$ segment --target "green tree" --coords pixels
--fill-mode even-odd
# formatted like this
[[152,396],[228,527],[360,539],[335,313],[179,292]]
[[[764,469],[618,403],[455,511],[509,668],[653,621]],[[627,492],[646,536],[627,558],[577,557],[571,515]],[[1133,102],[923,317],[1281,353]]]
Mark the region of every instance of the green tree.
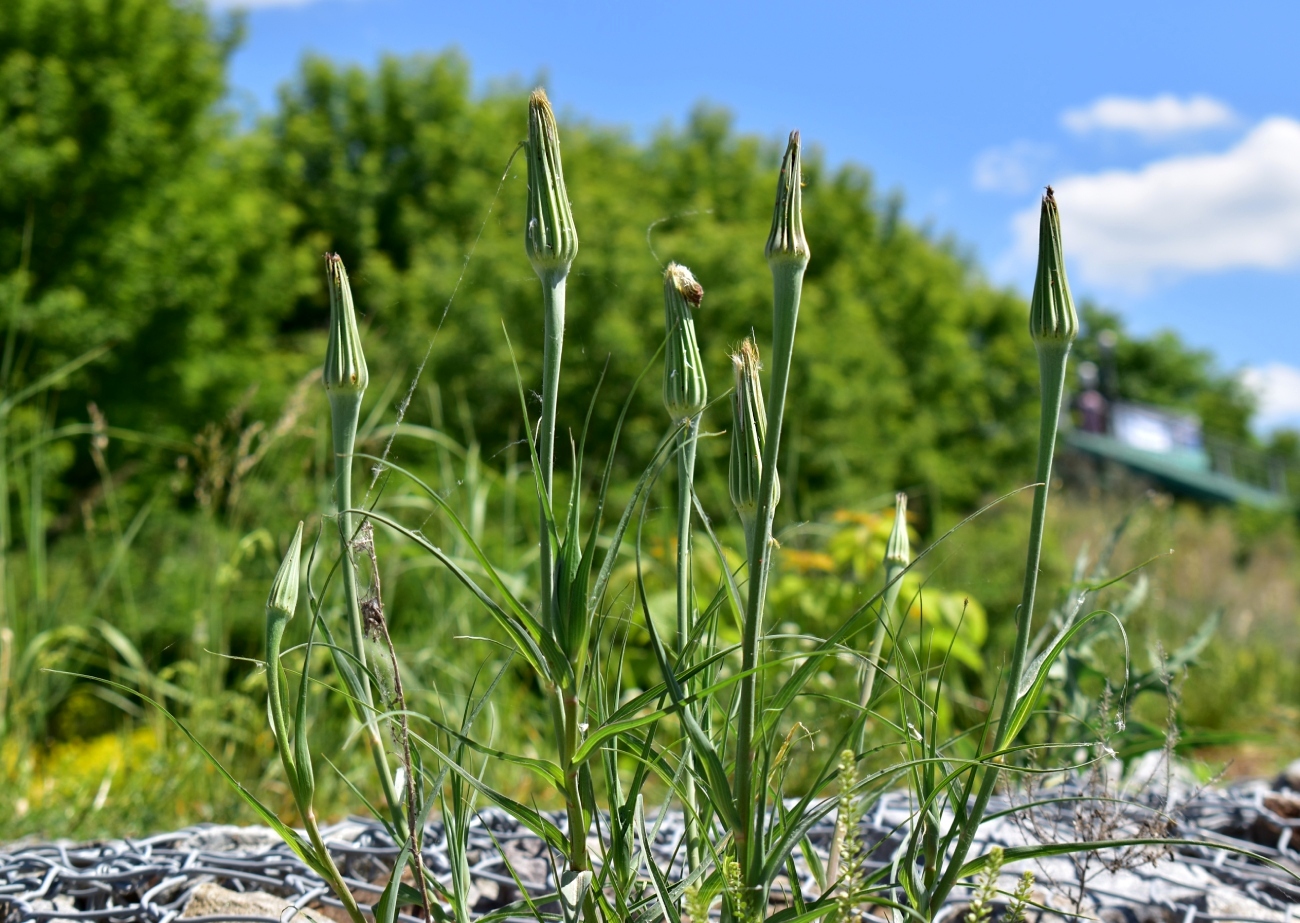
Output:
[[94,398],[121,424],[188,433],[196,421],[221,412],[259,373],[258,355],[272,347],[278,321],[308,267],[286,250],[287,208],[259,184],[251,168],[260,161],[255,144],[233,138],[233,122],[218,109],[225,92],[224,64],[240,33],[236,21],[215,25],[202,3],[147,0],[12,0],[0,5],[0,303],[9,339],[0,388],[30,378],[98,344],[113,344],[113,353],[62,402],[66,412],[84,416],[85,398]]
[[[517,345],[539,342],[541,321],[533,278],[523,252],[521,164],[505,165],[523,130],[524,92],[511,86],[474,99],[465,62],[452,54],[430,58],[384,59],[374,73],[310,58],[298,79],[281,93],[280,110],[262,129],[272,138],[268,185],[283,191],[300,214],[297,237],[340,251],[354,269],[357,295],[386,360],[372,365],[408,377],[440,324],[429,374],[448,394],[473,393],[474,425],[492,452],[518,432],[513,376],[501,328],[503,320]],[[809,157],[804,205],[813,257],[807,280],[798,367],[787,508],[809,514],[825,503],[857,503],[896,486],[933,485],[956,504],[968,503],[1026,465],[1035,388],[1023,301],[987,285],[971,266],[900,219],[898,202],[881,202],[865,169],[828,169],[816,155]],[[729,380],[727,350],[753,329],[762,340],[770,325],[771,295],[762,257],[778,150],[773,143],[736,133],[726,112],[700,107],[680,130],[665,129],[642,147],[620,132],[569,119],[564,129],[565,161],[582,246],[570,282],[564,420],[576,428],[607,355],[614,384],[596,414],[599,427],[609,426],[625,385],[657,349],[662,335],[659,270],[670,258],[690,266],[706,290],[696,324],[710,379],[718,386]],[[640,459],[665,423],[654,388],[635,405],[628,456]],[[323,296],[318,292],[299,306],[300,322],[319,323]],[[519,348],[527,385],[537,380],[536,349]],[[720,457],[726,446],[718,441],[704,456]],[[443,315],[458,281],[462,285],[445,319]]]

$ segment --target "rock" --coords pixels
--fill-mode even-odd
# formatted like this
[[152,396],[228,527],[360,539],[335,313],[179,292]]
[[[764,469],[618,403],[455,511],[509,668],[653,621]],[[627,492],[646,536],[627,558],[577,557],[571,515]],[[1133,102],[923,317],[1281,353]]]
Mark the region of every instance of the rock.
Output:
[[1263,796],[1262,801],[1263,806],[1281,818],[1290,819],[1300,818],[1300,796],[1288,791],[1269,793]]
[[[181,915],[181,919],[212,916],[257,916],[283,921],[290,919],[287,912],[294,910],[292,905],[282,898],[265,892],[238,892],[224,888],[214,883],[203,883],[194,889]],[[309,909],[301,909],[291,919],[305,923],[333,923],[325,917]]]
[[[32,910],[45,912],[76,911],[75,900],[71,895],[55,895],[52,900],[42,899],[37,899],[31,902]],[[50,917],[46,919],[46,923],[75,923],[72,918]]]
[[1300,792],[1300,758],[1288,764],[1279,774],[1275,781],[1274,787],[1278,789],[1286,788],[1296,792]]
[[1264,920],[1283,922],[1289,918],[1289,914],[1272,909],[1248,897],[1235,889],[1227,887],[1214,887],[1207,893],[1205,903],[1205,912],[1213,918]]
[[175,848],[189,850],[212,851],[232,851],[237,849],[270,848],[282,842],[278,834],[266,827],[256,826],[243,827],[234,825],[204,825],[188,829],[185,837],[176,841]]

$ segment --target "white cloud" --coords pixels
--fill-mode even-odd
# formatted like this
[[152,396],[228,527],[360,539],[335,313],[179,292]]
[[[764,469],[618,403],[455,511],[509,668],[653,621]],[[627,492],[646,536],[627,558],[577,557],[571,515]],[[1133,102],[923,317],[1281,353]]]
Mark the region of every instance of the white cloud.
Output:
[[[1117,170],[1068,177],[1054,184],[1061,210],[1064,244],[1082,278],[1100,284],[1140,291],[1157,278],[1249,268],[1279,270],[1300,265],[1300,122],[1287,117],[1273,117],[1257,125],[1236,145],[1222,153],[1168,157],[1134,171]],[[1032,259],[1037,247],[1037,206],[1019,213],[1012,219],[1018,257]]]
[[1061,115],[1062,125],[1074,134],[1087,134],[1100,131],[1133,133],[1150,140],[1165,138],[1212,129],[1232,127],[1238,120],[1232,109],[1221,101],[1202,95],[1181,99],[1171,94],[1163,94],[1149,99],[1114,96],[1103,97],[1084,108],[1068,110]]
[[1300,368],[1281,363],[1271,363],[1265,366],[1247,368],[1242,372],[1241,379],[1246,388],[1254,393],[1258,401],[1258,411],[1257,423],[1260,428],[1266,430],[1282,425],[1297,425],[1300,421]]
[[980,190],[1022,194],[1039,185],[1046,162],[1052,154],[1052,147],[1042,144],[1021,140],[1005,146],[992,148],[984,151],[977,157],[973,167],[973,182],[975,187]]

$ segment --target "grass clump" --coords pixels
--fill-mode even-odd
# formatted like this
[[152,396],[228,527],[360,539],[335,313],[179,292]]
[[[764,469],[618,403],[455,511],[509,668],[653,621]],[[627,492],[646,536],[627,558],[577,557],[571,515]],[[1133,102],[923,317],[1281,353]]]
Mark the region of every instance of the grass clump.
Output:
[[[1005,678],[985,681],[986,698],[975,722],[956,717],[951,673],[978,671],[984,661],[957,643],[984,634],[977,608],[925,589],[917,566],[937,545],[913,555],[903,494],[871,563],[884,578],[868,590],[860,579],[815,626],[773,621],[784,590],[776,521],[804,278],[812,257],[801,214],[804,182],[800,135],[791,133],[779,169],[765,257],[772,281],[770,367],[764,388],[755,342],[745,339],[735,353],[727,488],[739,522],[712,516],[698,490],[696,467],[710,405],[697,327],[709,323],[701,282],[677,260],[664,269],[663,396],[669,420],[628,491],[611,491],[624,421],[647,367],[620,406],[598,478],[584,474],[591,419],[603,400],[598,380],[580,427],[568,428],[561,410],[567,283],[577,252],[577,234],[561,161],[559,131],[544,92],[528,99],[526,253],[542,286],[539,400],[514,363],[524,461],[507,473],[538,506],[526,556],[491,548],[482,527],[484,502],[470,481],[483,476],[473,438],[456,446],[441,432],[398,421],[385,430],[376,422],[403,383],[395,373],[369,419],[361,415],[370,376],[347,273],[337,254],[326,259],[332,313],[322,379],[328,398],[333,495],[292,537],[267,599],[264,649],[267,711],[282,775],[306,834],[300,834],[208,752],[214,767],[332,888],[351,920],[393,921],[401,907],[417,906],[429,919],[471,916],[465,833],[477,803],[494,803],[542,839],[552,853],[554,893],[501,911],[518,915],[552,902],[567,923],[704,916],[717,904],[724,921],[846,919],[873,903],[931,920],[959,884],[978,874],[974,923],[984,919],[1004,856],[970,854],[994,789],[1024,765],[1024,734],[1043,725],[1038,710],[1058,660],[1106,614],[1071,612],[1051,635],[1036,641],[1034,617],[1065,368],[1078,323],[1064,273],[1059,217],[1051,189],[1043,199],[1039,273],[1028,324],[1041,369],[1040,431],[1024,573]],[[395,874],[373,908],[353,901],[320,836],[314,799],[326,769],[385,825],[411,875]],[[436,571],[447,594],[404,603],[427,630],[455,623],[440,639],[489,651],[469,676],[393,642],[384,590],[419,569]],[[857,823],[876,795],[897,784],[911,786],[916,808],[900,861],[870,874]],[[672,805],[686,813],[683,874],[674,881],[647,855],[648,814]],[[803,893],[790,871],[814,824],[836,815],[836,844],[818,893]],[[339,763],[314,738],[314,717],[334,710],[369,757]],[[424,823],[436,805],[444,817],[454,867],[448,879],[436,877],[421,857]],[[534,693],[532,708],[508,712],[518,729],[505,748],[492,739],[506,674]],[[397,438],[424,440],[442,471],[438,488],[389,453]],[[563,816],[558,821],[501,781],[526,774]],[[107,688],[164,705],[150,690],[109,678]],[[665,515],[655,499],[674,470],[676,491]],[[360,501],[353,492],[357,458],[371,475]],[[304,587],[309,610],[290,629]]]

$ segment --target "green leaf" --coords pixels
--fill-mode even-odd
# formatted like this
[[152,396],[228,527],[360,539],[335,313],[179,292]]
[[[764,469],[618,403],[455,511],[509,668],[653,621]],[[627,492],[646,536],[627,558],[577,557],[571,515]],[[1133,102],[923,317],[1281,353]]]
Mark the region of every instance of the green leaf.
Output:
[[148,696],[127,686],[94,676],[51,670],[51,672],[99,683],[116,689],[125,694],[137,697],[159,711],[195,745],[220,775],[239,795],[265,824],[276,832],[298,857],[310,868],[327,881],[332,875],[326,865],[317,855],[313,847],[247,790],[179,719],[163,706]]

